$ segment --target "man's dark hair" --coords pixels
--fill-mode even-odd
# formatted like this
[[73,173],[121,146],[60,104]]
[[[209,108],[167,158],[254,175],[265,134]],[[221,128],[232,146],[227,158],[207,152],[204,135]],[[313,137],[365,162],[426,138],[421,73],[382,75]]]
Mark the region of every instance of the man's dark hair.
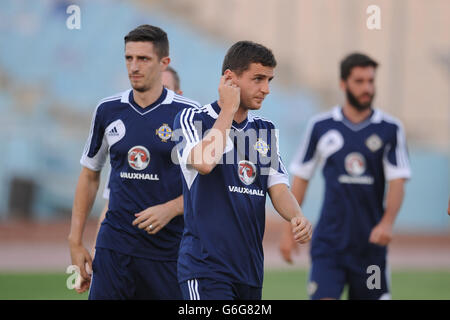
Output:
[[128,42],[152,42],[159,59],[169,56],[169,44],[167,35],[165,31],[158,27],[149,25],[141,25],[136,28],[128,33],[124,38],[125,45]]
[[277,63],[273,54],[271,50],[260,44],[255,43],[250,41],[239,41],[230,47],[224,59],[222,69],[222,76],[226,70],[229,69],[239,75],[243,72],[248,69],[251,63],[259,63],[263,65],[263,66],[275,68]]
[[178,73],[171,67],[169,65],[166,69],[166,71],[171,72],[174,79],[175,91],[181,90],[180,89],[180,79]]
[[354,67],[366,67],[371,66],[375,68],[376,69],[378,65],[378,63],[374,60],[366,55],[359,53],[352,53],[344,58],[341,62],[340,67],[340,75],[341,79],[345,81],[349,76],[351,72]]

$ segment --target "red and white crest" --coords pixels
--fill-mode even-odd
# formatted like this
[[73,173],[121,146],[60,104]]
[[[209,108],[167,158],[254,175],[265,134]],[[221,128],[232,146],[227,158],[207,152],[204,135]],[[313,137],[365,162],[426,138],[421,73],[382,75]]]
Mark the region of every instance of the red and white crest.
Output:
[[239,178],[245,185],[249,185],[253,183],[256,177],[256,167],[252,162],[244,160],[243,160],[239,162],[238,167],[238,174]]
[[363,155],[357,152],[353,152],[349,154],[348,154],[345,159],[345,168],[348,173],[352,176],[359,176],[363,174],[366,169],[366,164]]
[[140,171],[145,169],[148,165],[150,161],[150,154],[148,150],[144,147],[142,146],[133,146],[128,152],[128,162],[130,166],[131,167],[136,170]]

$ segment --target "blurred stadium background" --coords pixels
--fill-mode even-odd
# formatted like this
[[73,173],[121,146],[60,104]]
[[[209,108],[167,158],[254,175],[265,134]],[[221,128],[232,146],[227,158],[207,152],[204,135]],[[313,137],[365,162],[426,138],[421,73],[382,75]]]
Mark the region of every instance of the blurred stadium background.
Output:
[[[352,51],[364,51],[381,63],[377,76],[377,93],[375,105],[402,120],[406,128],[413,178],[407,185],[405,200],[395,226],[395,237],[388,254],[393,272],[393,299],[450,299],[450,218],[446,213],[449,198],[450,84],[450,2],[446,0],[371,0],[190,0],[116,1],[2,0],[0,4],[0,109],[3,115],[0,121],[0,299],[59,299],[86,298],[66,289],[66,267],[71,263],[66,240],[69,230],[70,214],[76,182],[80,171],[79,159],[88,133],[92,113],[99,99],[129,88],[123,56],[123,36],[137,25],[147,23],[162,27],[169,35],[172,66],[180,73],[183,94],[204,104],[215,100],[222,61],[228,47],[236,41],[246,39],[262,43],[273,49],[279,64],[270,94],[260,113],[274,121],[280,129],[282,157],[289,163],[302,136],[307,120],[313,115],[343,101],[338,85],[338,63],[343,56]],[[284,264],[277,250],[281,219],[268,207],[265,247],[267,272],[263,298],[270,299],[306,299],[306,280],[309,262],[306,247],[295,257],[295,265]],[[312,181],[303,210],[313,222],[317,220],[322,198],[322,175],[318,171]],[[381,30],[369,30],[366,25],[369,14],[365,11],[370,4],[381,8]],[[96,219],[104,203],[99,195],[86,230],[86,246],[92,244]],[[65,10],[73,3],[81,8],[81,29],[68,29],[65,24],[70,15]]]

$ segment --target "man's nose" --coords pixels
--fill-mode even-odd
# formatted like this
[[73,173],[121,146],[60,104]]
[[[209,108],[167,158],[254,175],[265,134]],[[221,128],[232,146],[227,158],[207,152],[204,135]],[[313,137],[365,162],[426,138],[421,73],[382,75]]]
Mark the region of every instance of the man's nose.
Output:
[[268,81],[264,83],[261,88],[261,91],[266,95],[270,93],[269,83]]
[[132,59],[130,63],[130,70],[131,72],[135,72],[139,70],[139,66],[136,59]]
[[363,87],[364,91],[369,93],[372,94],[374,90],[374,86],[372,82],[368,81],[366,81],[365,83],[364,81]]

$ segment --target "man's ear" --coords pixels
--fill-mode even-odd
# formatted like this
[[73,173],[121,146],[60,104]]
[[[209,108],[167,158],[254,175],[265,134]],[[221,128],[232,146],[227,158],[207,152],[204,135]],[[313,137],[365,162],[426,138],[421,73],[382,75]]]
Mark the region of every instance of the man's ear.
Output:
[[236,73],[232,71],[230,69],[226,69],[228,70],[225,70],[224,75],[226,80],[232,80],[233,83],[236,84],[236,81],[234,81],[238,78],[237,77]]
[[341,78],[340,82],[340,86],[341,90],[345,92],[347,87],[345,80],[342,80]]
[[234,79],[236,76],[236,74],[232,71],[230,69],[226,69],[224,73],[224,74],[226,77],[226,79]]
[[168,66],[169,65],[171,60],[170,57],[163,57],[162,59],[161,57],[160,63],[163,68],[162,72],[163,71],[165,71]]

